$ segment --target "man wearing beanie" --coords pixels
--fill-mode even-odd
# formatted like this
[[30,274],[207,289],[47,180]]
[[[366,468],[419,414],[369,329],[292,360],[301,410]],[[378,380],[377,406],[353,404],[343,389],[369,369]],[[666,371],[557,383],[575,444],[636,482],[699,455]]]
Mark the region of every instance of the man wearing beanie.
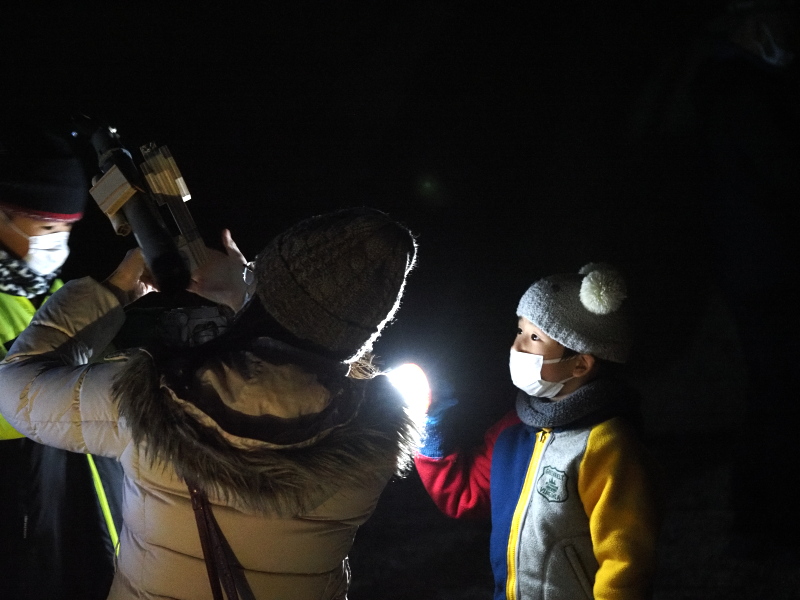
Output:
[[165,340],[87,365],[87,360],[107,346],[126,318],[122,307],[150,290],[141,251],[131,251],[111,277],[101,283],[89,278],[69,282],[52,296],[0,365],[0,411],[17,429],[45,444],[115,457],[125,470],[124,518],[117,569],[109,597],[116,599],[205,599],[229,597],[294,600],[345,599],[349,583],[348,553],[358,527],[370,516],[390,476],[412,463],[414,427],[396,390],[369,364],[368,350],[396,310],[416,254],[416,242],[408,230],[378,210],[352,209],[307,219],[279,235],[249,264],[226,231],[223,236],[224,252],[212,251],[212,258],[192,275],[191,291],[236,313],[227,332],[199,346],[176,346]]
[[[104,598],[112,578],[116,532],[114,517],[119,519],[118,500],[122,473],[116,464],[102,457],[85,456],[42,445],[24,437],[0,415],[0,587],[7,598],[43,599]],[[26,327],[47,297],[63,285],[57,275],[69,252],[67,242],[73,223],[81,219],[88,192],[82,168],[65,140],[24,123],[0,126],[0,358],[4,357],[11,344]]]
[[422,481],[437,506],[450,517],[492,518],[490,549],[496,600],[548,599],[640,600],[651,597],[659,516],[650,462],[636,435],[637,396],[613,374],[617,365],[625,362],[630,346],[630,335],[624,309],[625,289],[621,276],[609,266],[589,264],[580,273],[555,275],[535,282],[522,297],[517,308],[518,330],[510,351],[510,378],[519,389],[515,408],[487,431],[482,446],[466,453],[445,447],[442,426],[443,413],[434,396],[420,452],[414,459]]

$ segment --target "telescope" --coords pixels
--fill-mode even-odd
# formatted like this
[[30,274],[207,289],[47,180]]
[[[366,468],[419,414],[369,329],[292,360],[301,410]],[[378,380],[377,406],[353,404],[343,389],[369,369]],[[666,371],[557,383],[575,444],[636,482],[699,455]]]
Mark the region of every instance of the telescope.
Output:
[[[203,261],[206,248],[184,203],[191,197],[174,160],[166,147],[158,148],[152,143],[141,147],[143,162],[137,167],[129,150],[124,147],[115,128],[100,124],[84,115],[72,118],[77,132],[89,138],[96,153],[101,176],[94,178],[90,193],[101,209],[109,218],[118,235],[133,234],[160,292],[172,294],[185,290],[190,280],[190,271]],[[159,206],[168,206],[178,228],[179,236],[172,235],[159,211]]]
[[[231,317],[226,307],[201,305],[175,307],[175,303],[186,300],[191,294],[183,294],[190,281],[191,272],[204,263],[208,256],[208,250],[186,205],[191,195],[173,157],[166,146],[157,147],[153,142],[140,147],[142,162],[137,166],[130,151],[124,146],[115,128],[97,122],[84,114],[72,118],[76,132],[89,139],[96,153],[100,175],[94,178],[90,194],[110,221],[117,234],[124,236],[133,233],[159,291],[172,300],[172,307],[136,308],[126,309],[126,325],[118,337],[122,346],[144,345],[155,339],[177,346],[196,346],[211,340],[228,329]],[[162,213],[166,214],[165,206],[174,223],[171,232]]]

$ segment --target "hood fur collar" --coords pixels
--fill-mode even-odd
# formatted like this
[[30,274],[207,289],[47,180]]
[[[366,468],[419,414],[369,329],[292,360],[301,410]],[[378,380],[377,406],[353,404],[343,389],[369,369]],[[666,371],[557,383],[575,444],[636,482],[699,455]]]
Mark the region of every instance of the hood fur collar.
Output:
[[[260,417],[243,417],[240,424],[223,426],[194,402],[177,396],[158,374],[151,356],[142,350],[129,355],[126,368],[115,382],[113,392],[125,424],[151,464],[161,461],[171,463],[180,477],[197,482],[210,496],[228,503],[239,503],[258,513],[297,514],[314,507],[341,488],[363,485],[380,474],[389,474],[409,465],[416,434],[399,396],[382,375],[370,380],[342,379],[342,386],[334,395],[327,409],[318,414],[295,423],[295,439],[281,439],[269,435],[270,422]],[[244,436],[250,430],[258,437]]]

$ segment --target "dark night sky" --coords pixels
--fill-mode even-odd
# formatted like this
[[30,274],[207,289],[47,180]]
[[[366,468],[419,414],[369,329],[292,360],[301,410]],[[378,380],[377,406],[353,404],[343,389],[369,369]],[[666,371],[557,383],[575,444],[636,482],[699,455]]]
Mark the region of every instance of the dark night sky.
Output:
[[[418,234],[419,258],[396,322],[387,328],[375,349],[387,366],[413,359],[435,377],[447,377],[462,401],[455,419],[463,438],[475,437],[514,400],[506,363],[517,301],[529,284],[542,275],[577,270],[587,262],[610,261],[629,275],[630,302],[639,327],[639,342],[627,371],[645,396],[645,422],[668,460],[677,492],[663,582],[666,590],[712,585],[704,570],[719,569],[719,506],[727,501],[723,465],[733,449],[712,440],[701,450],[669,438],[721,426],[741,426],[745,359],[729,311],[710,281],[707,236],[697,217],[698,187],[670,141],[649,135],[680,71],[681,59],[721,0],[670,0],[605,2],[469,3],[448,0],[436,2],[371,2],[211,3],[189,2],[22,3],[4,8],[0,21],[0,95],[52,124],[67,124],[69,115],[81,111],[116,126],[130,150],[150,141],[170,147],[194,197],[189,206],[209,246],[227,226],[249,258],[274,234],[303,217],[344,207],[366,204],[389,212]],[[435,511],[421,487],[411,480],[391,484],[354,547],[355,598],[427,597],[418,590],[452,585],[457,598],[484,598],[488,577],[484,529],[448,522]],[[72,253],[63,275],[106,277],[134,241],[115,236],[106,218],[91,204],[71,237]],[[780,581],[758,564],[754,576],[737,564],[718,579]],[[473,570],[480,592],[460,594],[465,567]],[[88,176],[97,172],[90,149],[84,146]],[[695,516],[687,531],[676,517]],[[744,597],[779,597],[749,590]],[[393,589],[414,584],[408,597]]]
[[[646,84],[656,74],[662,59],[704,20],[713,2],[561,2],[556,5],[474,6],[450,1],[426,3],[287,3],[291,9],[245,3],[200,8],[200,3],[98,3],[92,8],[24,3],[3,18],[3,94],[55,123],[79,111],[115,124],[129,149],[151,141],[170,146],[194,196],[190,208],[209,243],[215,243],[221,227],[229,227],[245,253],[252,257],[270,236],[300,218],[340,207],[365,204],[388,211],[419,234],[420,255],[396,324],[389,328],[376,349],[388,362],[411,357],[459,382],[466,397],[510,397],[505,358],[518,298],[534,278],[601,260],[613,261],[633,277],[632,290],[649,288],[654,263],[669,277],[689,248],[675,237],[688,238],[687,225],[653,157],[630,141],[630,121]],[[107,275],[132,240],[116,238],[102,215],[90,205],[87,218],[76,226],[65,276]],[[648,298],[644,319],[657,329],[666,321]],[[87,171],[95,168],[88,153]]]

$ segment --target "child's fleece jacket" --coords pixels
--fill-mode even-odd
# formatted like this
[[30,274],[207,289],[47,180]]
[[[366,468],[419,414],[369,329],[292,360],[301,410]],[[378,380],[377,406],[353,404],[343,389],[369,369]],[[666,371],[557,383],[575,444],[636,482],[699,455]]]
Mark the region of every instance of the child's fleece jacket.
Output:
[[423,483],[440,510],[452,517],[492,517],[490,553],[495,582],[495,600],[637,600],[650,597],[655,563],[655,549],[659,520],[651,463],[631,423],[623,416],[633,405],[633,392],[615,379],[597,379],[557,402],[519,394],[516,408],[486,432],[483,444],[471,455],[455,453],[444,456],[423,446],[415,462]]

